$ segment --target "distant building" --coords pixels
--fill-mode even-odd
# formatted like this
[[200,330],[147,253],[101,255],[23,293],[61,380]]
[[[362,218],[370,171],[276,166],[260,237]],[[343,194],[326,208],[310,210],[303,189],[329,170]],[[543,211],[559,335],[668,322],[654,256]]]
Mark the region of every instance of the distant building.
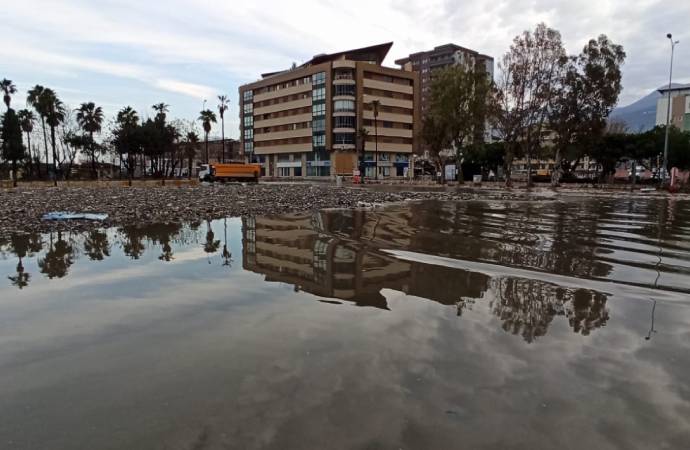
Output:
[[[407,172],[411,153],[415,148],[420,123],[417,106],[419,102],[419,78],[416,73],[381,66],[393,43],[387,43],[369,47],[328,54],[319,54],[300,66],[287,70],[262,75],[261,80],[241,86],[239,90],[242,147],[245,154],[261,163],[263,176],[284,177],[322,177],[336,175],[351,175],[358,166],[363,139],[365,176],[375,176],[376,159],[375,150],[378,146],[378,172],[381,177],[404,176]],[[373,106],[375,100],[379,102],[376,134]],[[359,135],[361,129],[366,130],[366,138]]]
[[669,91],[671,95],[670,123],[680,129],[686,131],[690,131],[690,84],[674,85],[671,89],[666,88],[658,89],[662,96],[657,100],[656,117],[656,126],[665,126],[667,118],[668,99]]
[[428,108],[431,84],[433,77],[433,71],[457,65],[464,65],[468,67],[480,68],[486,71],[490,78],[493,80],[494,70],[494,60],[491,56],[485,55],[473,50],[453,44],[445,44],[428,51],[423,51],[411,54],[407,57],[399,59],[394,62],[404,70],[418,72],[420,75],[421,105],[422,117]]

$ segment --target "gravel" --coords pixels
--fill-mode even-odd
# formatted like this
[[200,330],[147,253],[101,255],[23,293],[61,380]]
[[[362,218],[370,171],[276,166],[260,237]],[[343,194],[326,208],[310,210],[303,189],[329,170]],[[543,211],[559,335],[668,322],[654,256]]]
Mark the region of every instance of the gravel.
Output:
[[[465,200],[478,198],[480,194],[463,192],[418,192],[407,190],[388,192],[364,188],[337,187],[330,185],[306,184],[218,185],[121,187],[69,187],[47,188],[43,187],[0,190],[0,235],[22,232],[44,232],[58,230],[81,230],[105,226],[118,226],[138,223],[188,222],[234,216],[263,215],[315,210],[327,208],[349,208],[411,200],[437,199],[442,200]],[[42,221],[41,216],[52,211],[106,213],[110,216],[103,222],[73,221]],[[480,198],[519,198],[520,194],[494,193],[482,193]]]

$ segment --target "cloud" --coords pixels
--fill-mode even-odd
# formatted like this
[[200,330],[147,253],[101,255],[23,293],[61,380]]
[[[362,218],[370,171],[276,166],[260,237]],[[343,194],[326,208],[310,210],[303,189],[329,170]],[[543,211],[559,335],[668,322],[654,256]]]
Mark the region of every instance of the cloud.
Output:
[[676,4],[673,9],[662,7],[661,0],[643,0],[631,3],[621,0],[613,0],[592,6],[589,0],[526,0],[486,2],[440,0],[378,1],[354,0],[345,4],[332,0],[316,3],[304,0],[285,2],[192,2],[188,0],[171,0],[165,3],[124,0],[96,3],[85,0],[66,0],[58,3],[46,0],[25,0],[4,5],[0,55],[5,65],[4,70],[18,83],[33,84],[39,76],[44,84],[78,88],[85,83],[81,74],[102,74],[108,77],[90,79],[91,101],[109,91],[114,77],[126,80],[132,88],[119,87],[118,96],[132,95],[124,102],[150,104],[151,98],[142,99],[141,87],[131,83],[137,81],[159,92],[166,92],[172,97],[160,99],[180,107],[180,112],[187,117],[197,116],[198,103],[190,100],[221,93],[230,94],[233,104],[237,104],[237,86],[254,80],[263,72],[276,70],[307,59],[315,54],[391,41],[395,44],[386,63],[391,66],[396,58],[441,44],[452,42],[492,55],[497,59],[505,52],[514,36],[542,21],[561,31],[567,50],[575,53],[591,38],[603,33],[624,46],[629,56],[624,68],[624,89],[620,103],[627,103],[660,86],[667,77],[669,51],[665,33],[672,32],[682,41],[678,51],[676,77],[677,81],[690,81],[690,59],[684,43],[690,41],[687,20],[690,16],[690,4]]
[[155,82],[156,87],[172,92],[178,93],[199,99],[212,99],[216,91],[211,87],[193,83],[189,83],[168,79],[160,79]]

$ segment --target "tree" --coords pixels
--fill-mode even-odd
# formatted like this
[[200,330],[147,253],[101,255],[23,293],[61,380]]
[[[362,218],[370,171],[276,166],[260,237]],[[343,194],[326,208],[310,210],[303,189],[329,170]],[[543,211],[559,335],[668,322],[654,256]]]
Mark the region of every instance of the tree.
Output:
[[93,230],[87,234],[84,243],[84,251],[91,261],[100,261],[110,256],[110,249],[111,249],[107,234],[104,230]]
[[196,155],[198,148],[199,142],[199,138],[197,134],[193,131],[189,131],[185,137],[184,152],[186,158],[188,162],[188,178],[191,179],[192,175],[192,166],[193,160]]
[[42,92],[42,98],[38,101],[41,103],[46,115],[45,116],[46,122],[50,129],[51,143],[53,159],[54,185],[57,186],[57,178],[59,169],[56,145],[56,128],[64,121],[66,112],[65,107],[61,100],[57,97],[56,93],[51,89],[47,88]]
[[[31,144],[31,136],[36,118],[32,111],[26,109],[22,109],[17,113],[20,124],[22,131],[26,134],[27,142],[27,152],[29,160],[29,166],[31,170],[33,158]],[[37,165],[38,176],[40,177],[40,164]]]
[[10,237],[10,243],[11,249],[19,259],[16,268],[17,275],[8,277],[12,284],[13,285],[20,289],[28,286],[30,279],[30,273],[26,272],[23,263],[23,258],[34,255],[42,250],[42,245],[41,236],[38,234],[15,234]]
[[497,81],[492,110],[495,126],[505,144],[506,153],[505,166],[506,185],[511,185],[511,168],[514,156],[520,151],[527,159],[527,170],[528,184],[531,184],[531,157],[538,149],[542,143],[549,110],[552,104],[561,70],[566,57],[559,32],[541,23],[533,32],[527,31],[514,38],[512,45],[499,64],[499,77]]
[[[48,112],[47,97],[45,92],[46,88],[40,85],[36,85],[28,91],[27,100],[27,105],[34,108],[41,120],[45,153],[45,160],[47,171],[49,170],[48,165],[49,161],[48,156],[48,143],[46,127],[46,119]],[[40,166],[40,159],[39,161],[39,168]],[[39,173],[40,175],[40,168]]]
[[219,113],[221,120],[221,127],[222,149],[222,162],[225,163],[225,150],[224,127],[224,113],[228,110],[229,106],[229,100],[226,95],[217,96],[219,101],[218,107]]
[[0,138],[2,141],[2,155],[4,159],[11,162],[13,177],[13,186],[17,187],[17,163],[25,158],[25,151],[22,140],[22,133],[20,123],[17,115],[13,109],[9,108],[6,113],[2,116],[2,129],[0,132]]
[[94,140],[94,133],[100,133],[102,128],[103,118],[104,120],[103,113],[101,106],[96,106],[92,101],[87,103],[82,103],[76,111],[76,119],[83,131],[89,135],[90,140],[90,144],[88,147],[88,152],[91,159],[92,173],[92,178],[97,179],[96,160],[97,147]]
[[[484,122],[486,118],[486,110],[489,81],[486,71],[482,68],[465,65],[456,65],[435,72],[431,87],[430,105],[428,115],[434,117],[428,122],[429,127],[434,126],[436,132],[443,132],[445,137],[435,138],[425,133],[430,140],[437,140],[436,144],[445,141],[443,145],[451,144],[455,149],[459,180],[463,180],[460,168],[462,160],[462,147],[468,139],[478,141],[483,139]],[[443,149],[435,149],[438,162],[440,153]]]
[[210,163],[209,162],[208,141],[209,134],[212,128],[211,124],[217,122],[216,116],[214,112],[208,109],[207,109],[200,112],[199,120],[201,121],[205,136],[205,142],[206,164]]
[[152,110],[153,108],[156,112],[155,120],[160,122],[165,123],[167,115],[167,112],[169,112],[169,105],[161,102],[156,104],[152,105]]
[[421,135],[423,139],[428,146],[432,161],[433,161],[437,172],[441,172],[441,182],[445,182],[445,172],[444,168],[446,159],[443,155],[443,151],[448,148],[451,142],[449,133],[446,128],[446,122],[433,113],[428,115],[423,119]]
[[139,126],[139,118],[135,110],[132,107],[128,106],[121,109],[117,114],[115,122],[115,128],[112,133],[114,137],[113,142],[115,150],[120,156],[120,161],[122,161],[125,154],[129,181],[129,185],[131,186],[136,160],[136,154],[139,153],[140,145],[138,130]]
[[558,84],[549,112],[549,127],[554,133],[555,168],[552,174],[552,185],[557,186],[564,173],[569,173],[579,162],[584,155],[602,136],[606,129],[608,116],[616,104],[622,87],[621,80],[621,66],[626,56],[622,46],[611,43],[604,34],[595,39],[590,40],[579,55],[568,58],[564,61],[561,80]]
[[11,96],[17,92],[16,87],[11,80],[3,79],[0,83],[0,88],[3,92],[3,100],[8,110],[10,109]]

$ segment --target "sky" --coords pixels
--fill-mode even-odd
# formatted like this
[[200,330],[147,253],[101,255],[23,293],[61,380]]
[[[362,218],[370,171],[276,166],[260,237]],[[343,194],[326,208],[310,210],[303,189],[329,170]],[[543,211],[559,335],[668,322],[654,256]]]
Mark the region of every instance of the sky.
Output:
[[[19,90],[13,105],[23,107],[26,90],[37,83],[53,88],[65,103],[73,108],[86,101],[97,102],[110,117],[121,107],[132,105],[142,117],[154,116],[150,106],[161,101],[170,105],[169,118],[195,119],[205,103],[215,110],[218,94],[230,95],[231,107],[226,115],[225,136],[238,137],[237,86],[258,79],[261,73],[289,68],[293,62],[301,63],[316,55],[392,41],[394,45],[384,64],[393,67],[395,59],[450,42],[494,56],[496,61],[506,52],[514,36],[542,21],[561,32],[567,52],[578,53],[588,40],[603,33],[627,50],[620,106],[628,104],[668,82],[670,44],[665,34],[669,32],[682,42],[676,47],[674,82],[690,82],[690,2],[662,2],[658,0],[500,0],[492,2],[436,0],[321,1],[153,0],[5,0],[0,10],[0,78],[13,79]],[[220,136],[220,124],[211,133]]]

